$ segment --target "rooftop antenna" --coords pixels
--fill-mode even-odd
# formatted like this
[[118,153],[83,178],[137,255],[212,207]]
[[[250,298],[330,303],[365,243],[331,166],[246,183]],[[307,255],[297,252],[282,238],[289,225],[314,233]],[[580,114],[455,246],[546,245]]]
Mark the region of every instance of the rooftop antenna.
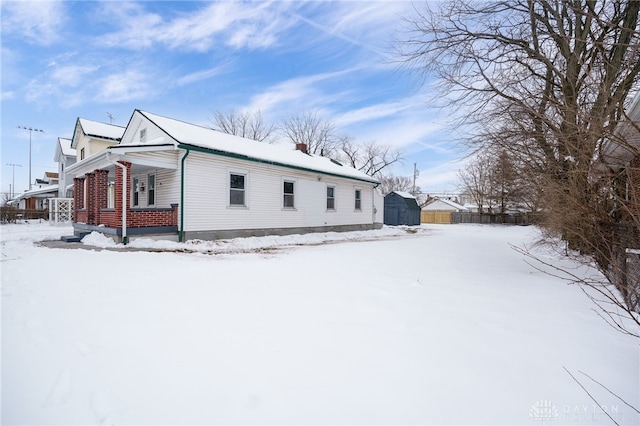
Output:
[[109,119],[111,125],[113,123],[113,119],[114,119],[111,113],[108,112],[106,113]]

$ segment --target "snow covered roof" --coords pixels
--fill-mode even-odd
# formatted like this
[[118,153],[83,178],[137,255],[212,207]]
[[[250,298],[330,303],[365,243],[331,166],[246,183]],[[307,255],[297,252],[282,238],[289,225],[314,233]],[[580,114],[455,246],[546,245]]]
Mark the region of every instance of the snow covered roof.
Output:
[[437,203],[438,204],[442,205],[442,203],[451,208],[456,210],[460,210],[464,211],[469,210],[464,206],[450,200],[442,198],[434,198],[436,199],[430,201],[425,207],[424,209],[429,210],[430,206],[434,207]]
[[76,150],[70,147],[72,143],[71,139],[59,137],[57,143],[53,160],[57,162],[62,162],[61,157],[76,157]]
[[61,150],[61,153],[66,156],[71,156],[75,157],[76,155],[76,150],[72,148],[71,147],[71,140],[66,138],[58,138],[58,142]]
[[262,162],[277,165],[355,179],[378,184],[378,180],[354,168],[341,164],[326,157],[308,154],[295,149],[291,146],[275,145],[257,141],[221,132],[213,129],[158,115],[144,111],[136,110],[134,114],[139,113],[164,131],[179,144],[202,148],[215,153],[232,156],[238,158]]
[[413,195],[407,192],[401,191],[392,191],[395,193],[399,195],[404,198],[416,199],[414,198],[417,198]]
[[12,203],[20,200],[34,197],[40,195],[49,193],[53,193],[57,194],[58,190],[58,183],[57,184],[44,186],[43,187],[26,191],[16,196],[11,202]]
[[85,135],[105,139],[109,139],[119,141],[122,137],[125,130],[125,127],[79,118],[77,119]]

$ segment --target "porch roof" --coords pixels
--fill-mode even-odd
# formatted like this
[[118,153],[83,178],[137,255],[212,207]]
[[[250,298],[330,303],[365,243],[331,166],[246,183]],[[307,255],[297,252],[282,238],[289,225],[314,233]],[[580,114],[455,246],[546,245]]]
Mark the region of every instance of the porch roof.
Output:
[[144,167],[148,167],[168,169],[177,169],[177,163],[134,157],[127,155],[133,153],[152,152],[175,150],[178,148],[173,144],[163,144],[159,145],[118,145],[109,147],[87,158],[68,167],[65,172],[68,176],[75,177],[80,176],[98,169],[105,169],[114,167],[114,162],[123,161]]

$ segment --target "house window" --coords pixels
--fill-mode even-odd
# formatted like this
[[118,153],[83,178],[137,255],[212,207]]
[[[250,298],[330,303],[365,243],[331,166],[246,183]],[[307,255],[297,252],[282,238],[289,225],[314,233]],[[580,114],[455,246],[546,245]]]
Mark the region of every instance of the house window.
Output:
[[327,210],[334,210],[335,208],[335,187],[333,186],[327,186],[327,191],[326,196],[327,200],[326,201],[326,206]]
[[80,153],[80,160],[84,160],[85,158],[85,148],[81,148]]
[[355,189],[355,210],[361,210],[361,189]]
[[107,208],[115,208],[115,181],[113,180],[109,180],[108,184],[107,203]]
[[147,193],[148,197],[147,204],[151,206],[151,205],[155,205],[155,194],[156,178],[155,174],[150,174],[149,176],[148,174],[147,187]]
[[245,185],[246,175],[240,174],[230,173],[230,189],[229,204],[233,206],[245,206]]
[[294,197],[294,181],[283,181],[283,208],[295,208]]
[[139,138],[141,143],[145,143],[147,140],[147,129],[145,128],[140,130]]
[[138,206],[139,204],[140,181],[140,180],[137,176],[132,179],[132,205],[134,206]]

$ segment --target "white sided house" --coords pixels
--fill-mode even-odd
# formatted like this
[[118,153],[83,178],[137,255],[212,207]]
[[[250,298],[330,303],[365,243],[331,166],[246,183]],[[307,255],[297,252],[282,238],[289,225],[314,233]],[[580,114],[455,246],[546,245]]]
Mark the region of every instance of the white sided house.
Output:
[[76,163],[77,159],[77,154],[75,149],[71,148],[71,140],[64,138],[58,138],[54,159],[58,164],[58,173],[59,179],[58,198],[62,198],[71,197],[71,190],[73,183],[72,179],[67,177],[65,174],[67,168]]
[[382,226],[382,197],[376,189],[380,181],[353,168],[324,157],[307,154],[303,146],[293,147],[262,143],[135,109],[120,142],[82,160],[67,169],[74,177],[75,233],[99,231],[126,243],[128,239],[142,236],[177,240],[202,239],[210,240],[243,236],[374,229]]

